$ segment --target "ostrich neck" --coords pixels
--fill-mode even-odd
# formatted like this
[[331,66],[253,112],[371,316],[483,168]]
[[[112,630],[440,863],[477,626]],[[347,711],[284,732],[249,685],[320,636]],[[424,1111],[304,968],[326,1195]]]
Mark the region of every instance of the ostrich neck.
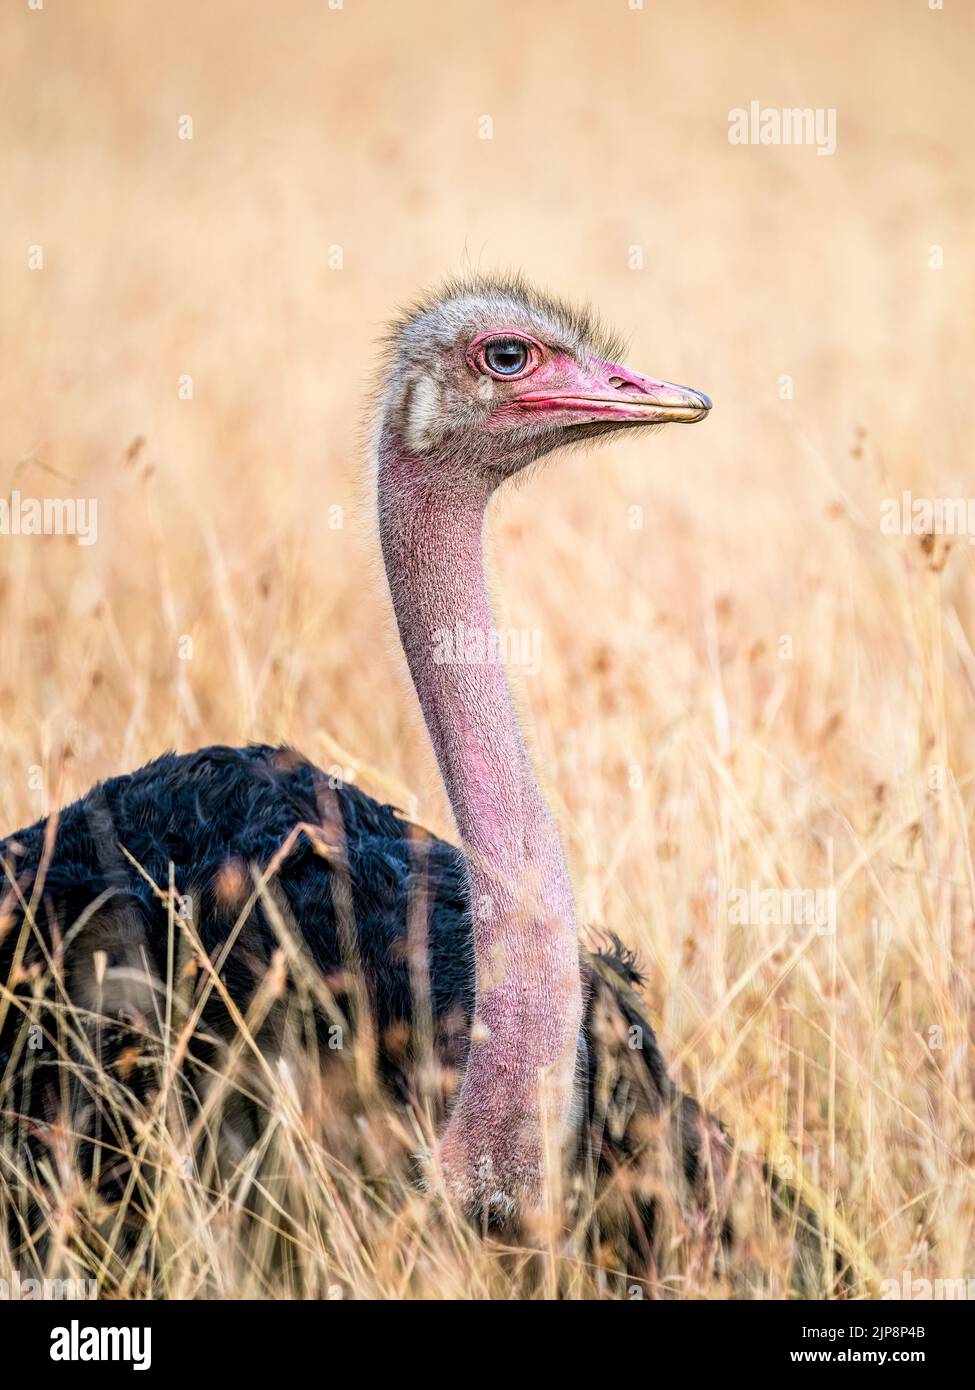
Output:
[[533,773],[498,652],[484,572],[483,528],[491,488],[452,468],[431,475],[394,439],[384,438],[379,447],[378,502],[383,557],[402,645],[467,856],[476,972],[475,1027],[461,1091],[446,1134],[452,1157],[500,1192],[534,1188],[546,1145],[562,1139],[567,1124],[582,1007],[576,920],[570,884],[556,828]]

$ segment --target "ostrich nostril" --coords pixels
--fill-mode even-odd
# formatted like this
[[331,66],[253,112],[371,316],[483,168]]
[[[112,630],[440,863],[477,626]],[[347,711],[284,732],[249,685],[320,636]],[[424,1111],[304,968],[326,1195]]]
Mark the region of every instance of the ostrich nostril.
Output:
[[616,375],[614,375],[608,378],[608,385],[614,389],[632,392],[642,390],[642,387],[635,381]]

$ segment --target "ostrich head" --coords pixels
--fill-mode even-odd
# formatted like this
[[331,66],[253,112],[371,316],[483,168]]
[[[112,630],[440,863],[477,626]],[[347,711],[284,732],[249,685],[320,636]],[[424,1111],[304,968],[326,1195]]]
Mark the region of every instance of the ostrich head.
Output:
[[509,694],[484,578],[482,533],[487,503],[498,484],[552,451],[611,431],[705,418],[712,404],[702,393],[638,374],[618,364],[621,353],[589,313],[577,312],[515,280],[456,283],[413,309],[393,332],[376,446],[377,505],[384,562],[402,644],[466,853],[472,914],[476,1006],[470,1048],[459,1094],[437,1149],[438,1169],[453,1200],[481,1222],[498,1222],[542,1203],[545,1174],[558,1173],[575,1112],[575,1078],[583,1013],[577,930],[571,887],[557,832],[536,780]]
[[519,279],[456,282],[412,308],[394,330],[384,420],[418,462],[434,470],[463,460],[463,468],[493,486],[553,450],[611,432],[671,422],[693,423],[707,416],[712,402],[701,392],[642,375],[618,364],[624,345],[605,330],[594,315],[536,292]]

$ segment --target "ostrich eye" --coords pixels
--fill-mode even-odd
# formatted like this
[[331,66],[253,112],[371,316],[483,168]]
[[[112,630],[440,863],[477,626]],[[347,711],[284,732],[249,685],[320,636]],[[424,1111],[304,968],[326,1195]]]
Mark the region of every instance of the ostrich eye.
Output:
[[484,350],[484,361],[491,371],[501,376],[515,376],[525,368],[529,359],[528,347],[522,340],[514,338],[497,338],[487,343]]

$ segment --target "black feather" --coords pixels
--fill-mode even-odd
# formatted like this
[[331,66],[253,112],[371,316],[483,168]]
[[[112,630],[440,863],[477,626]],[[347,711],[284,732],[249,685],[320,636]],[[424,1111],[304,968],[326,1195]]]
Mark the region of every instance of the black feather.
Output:
[[[171,905],[167,897],[172,870],[176,896],[192,905],[192,926],[210,960],[216,960],[241,918],[241,903],[225,892],[228,876],[246,898],[252,887],[251,871],[264,871],[278,859],[272,885],[275,901],[294,925],[315,967],[327,979],[352,969],[361,975],[376,1027],[380,1072],[393,1094],[404,1100],[410,1088],[401,1053],[386,1044],[398,1024],[412,1025],[415,1007],[406,942],[411,906],[421,899],[427,906],[429,998],[439,1055],[451,1066],[464,1066],[474,999],[474,956],[464,859],[458,849],[406,822],[395,809],[329,777],[290,748],[214,746],[186,755],[167,754],[128,775],[109,778],[59,814],[51,854],[45,853],[51,827],[42,820],[0,842],[8,885],[0,909],[0,976],[26,1008],[31,999],[30,967],[47,950],[62,949],[67,981],[76,963],[104,950],[107,967],[143,959],[158,980],[166,980]],[[661,1114],[680,1102],[635,991],[642,979],[632,952],[612,936],[605,948],[582,958],[588,1003],[579,1056],[585,1060],[581,1130],[598,1122],[601,1130],[598,1172],[605,1178],[638,1151],[627,1135],[607,1136],[599,1114],[604,1077],[637,1067],[645,1113]],[[19,1051],[24,1009],[6,1007],[0,998],[0,1076],[16,1082],[0,1100],[0,1140],[30,1148],[31,1122],[50,1120],[61,1093],[59,1062],[46,1048],[27,1064]],[[270,965],[279,938],[261,900],[256,900],[221,971],[230,998],[243,1014]],[[234,1036],[232,1015],[216,990],[206,1006],[198,1033],[219,1040]],[[599,1021],[608,1005],[640,1037],[637,1050],[615,1041]],[[127,1019],[121,1018],[111,1043],[116,1057],[125,1046]],[[190,1091],[198,1084],[191,1055],[184,1069]],[[592,1136],[580,1131],[579,1152],[587,1152]],[[21,903],[32,904],[35,929],[25,917]],[[607,1143],[616,1157],[606,1165]]]

